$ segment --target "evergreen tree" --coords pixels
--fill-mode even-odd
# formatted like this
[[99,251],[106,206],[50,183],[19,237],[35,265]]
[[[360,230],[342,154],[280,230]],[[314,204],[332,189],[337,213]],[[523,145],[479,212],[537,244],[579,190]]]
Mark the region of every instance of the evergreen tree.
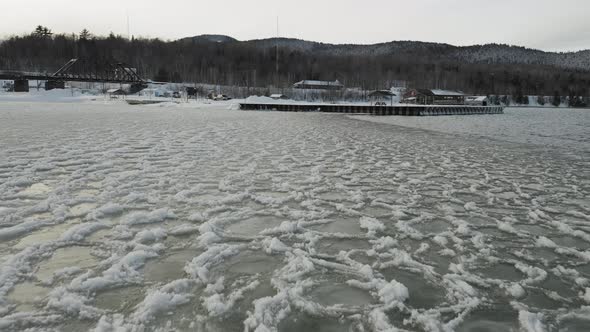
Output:
[[171,77],[171,82],[176,83],[182,83],[182,78],[179,72],[173,72],[172,76]]
[[521,91],[518,91],[514,97],[516,104],[522,105],[523,103],[524,105],[524,97]]
[[41,37],[43,34],[44,29],[43,26],[39,25],[38,25],[32,34],[33,35],[37,37]]
[[87,40],[91,38],[91,34],[87,29],[83,29],[80,33],[79,38],[80,36],[80,40]]
[[49,37],[53,34],[51,30],[46,27],[44,27],[43,32],[44,37]]
[[510,104],[510,98],[509,100],[508,96],[505,95],[501,97],[501,103],[505,105],[505,106],[509,106]]
[[35,29],[32,34],[34,37],[41,38],[48,38],[52,36],[50,35],[53,35],[52,31],[48,28],[41,25],[38,25]]
[[561,98],[558,91],[555,91],[552,101],[552,105],[556,107],[558,107],[561,103]]
[[170,80],[170,76],[168,72],[165,68],[161,67],[160,67],[155,77],[154,76],[154,81],[159,82],[169,82]]

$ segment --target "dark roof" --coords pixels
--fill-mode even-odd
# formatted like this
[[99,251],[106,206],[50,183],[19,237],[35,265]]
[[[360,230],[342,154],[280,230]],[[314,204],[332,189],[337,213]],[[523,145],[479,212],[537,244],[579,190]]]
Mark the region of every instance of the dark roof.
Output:
[[107,93],[112,94],[125,94],[125,91],[119,88],[120,89],[111,89],[107,90]]
[[389,90],[378,90],[371,92],[369,95],[369,97],[384,96],[396,96],[394,93]]

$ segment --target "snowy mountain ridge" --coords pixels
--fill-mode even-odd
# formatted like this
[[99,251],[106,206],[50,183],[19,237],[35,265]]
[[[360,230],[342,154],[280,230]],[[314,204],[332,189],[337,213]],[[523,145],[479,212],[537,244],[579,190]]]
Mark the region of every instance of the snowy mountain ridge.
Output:
[[[590,50],[585,50],[574,52],[549,52],[517,46],[502,44],[492,44],[465,46],[455,46],[450,44],[414,41],[395,41],[368,45],[350,44],[332,44],[288,38],[273,38],[243,41],[239,41],[233,38],[225,36],[218,36],[218,40],[230,43],[238,43],[264,49],[278,46],[281,48],[299,52],[341,56],[388,56],[422,58],[424,59],[479,64],[511,64],[544,65],[576,70],[590,70]],[[204,35],[193,38],[199,38],[203,40]]]
[[239,41],[229,36],[224,35],[210,34],[202,34],[204,35],[200,35],[192,37],[182,39],[182,41],[206,42],[225,43],[233,42],[237,42]]

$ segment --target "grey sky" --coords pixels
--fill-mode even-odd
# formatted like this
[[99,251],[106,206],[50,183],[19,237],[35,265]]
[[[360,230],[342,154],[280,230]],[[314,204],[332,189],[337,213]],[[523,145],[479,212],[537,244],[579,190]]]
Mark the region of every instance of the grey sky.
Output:
[[480,44],[493,42],[513,44],[546,50],[560,51],[590,49],[590,0],[584,0],[331,0],[261,0],[257,1],[237,0],[185,0],[163,1],[139,0],[103,0],[83,1],[61,0],[28,0],[24,1],[7,1],[2,6],[0,21],[0,33],[3,37],[32,31],[39,24],[50,27],[55,32],[78,32],[85,27],[95,34],[105,35],[111,32],[127,35],[127,11],[129,15],[132,35],[173,39],[202,34],[226,34],[241,40],[272,37],[276,35],[276,16],[280,16],[280,36],[334,43],[354,43],[365,44],[397,40],[413,40],[443,42],[458,45]]

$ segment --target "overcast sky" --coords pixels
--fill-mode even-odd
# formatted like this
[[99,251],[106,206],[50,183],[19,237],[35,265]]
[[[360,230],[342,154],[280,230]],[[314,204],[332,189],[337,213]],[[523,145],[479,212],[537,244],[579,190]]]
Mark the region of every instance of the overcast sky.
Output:
[[141,0],[98,0],[88,1],[56,0],[13,0],[3,3],[0,21],[0,37],[31,32],[37,24],[44,25],[59,33],[79,32],[85,27],[95,34],[104,35],[110,32],[127,36],[127,12],[130,19],[131,35],[172,39],[203,34],[226,34],[242,40],[272,37],[276,35],[276,17],[279,16],[280,36],[332,43],[351,43],[366,44],[396,40],[412,40],[442,42],[457,45],[467,45],[497,42],[555,51],[590,49],[590,0],[355,0],[185,0],[163,1]]

